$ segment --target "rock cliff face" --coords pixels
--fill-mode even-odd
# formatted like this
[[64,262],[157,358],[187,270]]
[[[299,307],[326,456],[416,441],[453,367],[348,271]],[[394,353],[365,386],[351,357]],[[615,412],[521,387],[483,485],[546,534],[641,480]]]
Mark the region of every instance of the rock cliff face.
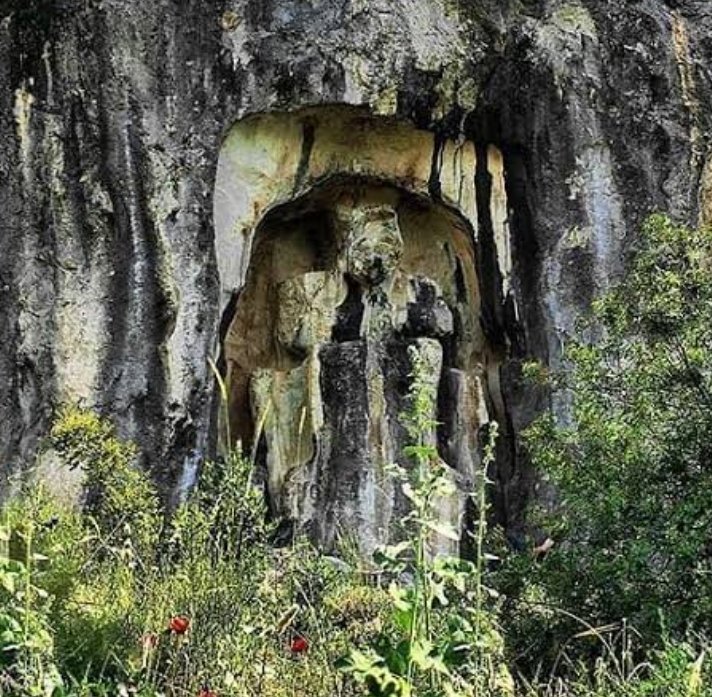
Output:
[[620,275],[642,217],[658,209],[689,222],[712,221],[712,5],[706,0],[564,1],[512,0],[82,0],[4,0],[0,7],[0,486],[7,492],[9,477],[31,460],[56,406],[77,402],[113,417],[123,434],[137,440],[169,500],[192,482],[202,457],[214,451],[218,429],[215,389],[207,358],[214,357],[231,377],[230,419],[234,437],[261,436],[259,451],[274,509],[309,525],[325,541],[338,524],[356,525],[361,536],[377,538],[399,504],[373,480],[382,459],[396,456],[403,438],[395,425],[408,371],[408,345],[427,356],[438,382],[439,453],[465,480],[477,465],[476,429],[491,417],[503,424],[495,506],[501,522],[516,531],[533,479],[515,436],[547,400],[521,385],[518,366],[531,356],[556,364],[563,341],[594,295]]

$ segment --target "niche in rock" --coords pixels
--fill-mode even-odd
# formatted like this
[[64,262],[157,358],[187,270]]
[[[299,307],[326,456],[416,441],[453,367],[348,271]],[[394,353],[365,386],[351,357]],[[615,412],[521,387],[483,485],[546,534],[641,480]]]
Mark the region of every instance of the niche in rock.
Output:
[[[441,144],[437,152],[430,134],[347,110],[335,116],[333,109],[298,115],[269,115],[238,124],[226,142],[219,169],[216,202],[218,249],[226,309],[223,355],[229,394],[229,422],[231,437],[256,453],[272,512],[293,527],[306,530],[315,541],[329,548],[339,536],[352,536],[365,552],[389,539],[409,505],[387,470],[390,462],[409,466],[402,450],[409,442],[402,415],[407,410],[414,356],[418,356],[437,395],[430,438],[448,467],[457,493],[438,505],[443,519],[461,529],[468,496],[479,464],[479,431],[489,418],[488,367],[494,360],[480,325],[480,297],[475,258],[474,150],[470,144]],[[441,551],[458,551],[450,541],[438,540]],[[434,176],[439,182],[437,199],[432,196]]]

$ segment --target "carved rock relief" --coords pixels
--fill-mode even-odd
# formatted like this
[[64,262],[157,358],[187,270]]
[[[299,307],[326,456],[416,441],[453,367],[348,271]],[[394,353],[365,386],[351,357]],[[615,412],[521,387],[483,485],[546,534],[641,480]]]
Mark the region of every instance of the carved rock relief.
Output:
[[[370,124],[384,152],[355,138],[351,150],[334,136],[325,139],[324,152],[318,151],[319,131],[309,120],[309,153],[296,162],[294,176],[306,180],[290,194],[278,191],[283,182],[274,181],[270,200],[266,178],[256,176],[255,123],[248,126],[252,151],[246,150],[248,175],[231,163],[226,172],[244,185],[238,189],[244,205],[230,211],[233,235],[243,239],[231,245],[239,258],[222,260],[223,268],[232,268],[235,284],[224,343],[224,364],[230,392],[229,418],[232,437],[254,451],[273,514],[328,548],[339,538],[352,536],[366,552],[398,533],[398,522],[407,509],[407,501],[386,470],[390,462],[409,466],[402,450],[409,443],[402,417],[413,377],[409,351],[416,350],[437,395],[432,419],[438,424],[428,436],[449,468],[457,494],[438,505],[443,520],[464,529],[468,497],[480,461],[478,436],[494,405],[487,380],[495,357],[483,332],[475,255],[476,221],[472,184],[474,149],[465,144],[439,146],[441,156],[449,149],[456,154],[449,166],[465,167],[458,187],[441,186],[438,198],[428,194],[432,173],[418,171],[414,163],[438,162],[421,132],[387,123],[391,141]],[[289,155],[283,142],[280,168],[271,167],[275,144],[265,137],[261,161],[264,177],[275,177]],[[328,176],[320,172],[311,183],[305,172],[331,156]],[[435,546],[454,553],[453,543],[442,538]],[[452,184],[459,178],[452,168],[444,178]],[[410,164],[406,178],[398,168],[406,160]],[[244,187],[246,178],[258,184]],[[503,199],[503,184],[495,190]]]

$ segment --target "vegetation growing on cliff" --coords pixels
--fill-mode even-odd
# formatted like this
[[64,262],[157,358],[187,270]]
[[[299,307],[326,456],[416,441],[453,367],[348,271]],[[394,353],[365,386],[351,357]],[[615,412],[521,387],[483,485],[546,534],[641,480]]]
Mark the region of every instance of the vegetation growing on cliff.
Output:
[[[221,696],[373,695],[377,697],[501,696],[698,697],[712,694],[706,638],[712,633],[712,480],[709,445],[712,437],[712,231],[687,229],[658,216],[647,223],[631,273],[621,288],[595,305],[596,319],[583,334],[590,340],[567,346],[568,370],[552,379],[554,388],[565,393],[573,417],[568,425],[545,416],[528,432],[528,444],[534,459],[554,484],[561,501],[553,510],[534,512],[555,543],[524,554],[489,554],[497,545],[495,530],[486,534],[485,468],[473,496],[481,517],[474,533],[475,560],[435,560],[428,554],[431,534],[454,534],[438,527],[432,511],[448,482],[434,451],[422,434],[432,431],[429,388],[415,370],[409,426],[412,470],[392,470],[413,503],[404,544],[383,550],[375,560],[360,560],[345,547],[339,558],[321,556],[302,540],[278,548],[261,494],[252,486],[251,463],[233,453],[205,467],[197,487],[169,518],[164,517],[149,477],[133,467],[135,449],[117,439],[110,425],[89,413],[70,408],[60,415],[49,438],[63,460],[84,470],[88,489],[84,512],[61,506],[36,484],[27,484],[19,496],[3,508],[0,529],[0,695],[37,696],[180,695]],[[492,458],[492,433],[484,460]]]
[[[571,369],[554,378],[556,390],[567,394],[571,409],[570,425],[559,426],[550,414],[543,418],[528,432],[528,442],[538,468],[549,476],[560,500],[555,509],[539,512],[540,523],[561,544],[519,579],[530,595],[535,587],[545,593],[549,602],[597,626],[609,626],[609,635],[631,626],[644,645],[659,643],[664,636],[712,635],[712,230],[679,226],[662,216],[653,216],[644,226],[636,255],[626,279],[618,289],[595,304],[593,321],[582,329],[588,340],[568,343],[565,356]],[[559,615],[554,624],[559,635],[575,632],[573,619]],[[517,616],[531,618],[532,610],[519,606]]]

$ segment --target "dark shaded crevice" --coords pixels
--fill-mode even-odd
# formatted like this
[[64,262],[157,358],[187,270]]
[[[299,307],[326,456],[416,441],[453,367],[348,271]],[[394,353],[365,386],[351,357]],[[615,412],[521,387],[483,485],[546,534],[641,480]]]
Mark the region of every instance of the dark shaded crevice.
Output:
[[333,327],[331,341],[338,342],[354,341],[359,339],[364,310],[361,286],[348,274],[344,276],[347,286],[347,296],[343,303],[337,310],[336,317],[336,321]]
[[0,9],[0,17],[10,16],[9,26],[11,33],[11,43],[20,49],[10,65],[10,86],[16,90],[26,78],[33,78],[36,92],[46,95],[46,75],[42,61],[42,56],[46,42],[50,39],[54,24],[61,13],[72,12],[62,0],[5,0],[5,4]]
[[[104,356],[105,372],[100,381],[105,387],[105,400],[115,408],[118,402],[119,381],[123,372],[121,359],[126,349],[127,330],[129,323],[128,311],[129,307],[129,287],[127,281],[130,277],[131,271],[130,247],[127,232],[129,228],[128,215],[124,201],[113,181],[108,166],[104,166],[102,174],[103,183],[109,194],[113,211],[109,220],[113,233],[109,248],[114,260],[114,273],[111,278],[109,291],[110,299],[110,321],[107,328],[108,338],[107,344],[108,350]],[[107,151],[112,148],[106,139]]]
[[[411,377],[413,370],[413,366],[408,350],[412,342],[392,339],[386,342],[381,359],[383,367],[384,383],[384,394],[386,398],[386,411],[388,415],[388,427],[390,431],[390,438],[393,443],[407,444],[411,441],[403,421],[403,415],[411,408],[410,399]],[[399,520],[406,516],[410,510],[410,502],[399,487],[395,487],[393,494],[393,520]],[[396,462],[407,470],[414,468],[413,458],[408,457],[401,449],[396,455]]]
[[442,188],[440,178],[442,166],[443,148],[447,139],[439,132],[434,135],[434,142],[431,160],[431,167],[428,184],[428,192],[432,199],[437,202],[441,201],[442,195]]
[[487,145],[480,143],[476,145],[477,161],[475,179],[478,221],[477,256],[476,254],[477,272],[482,299],[481,308],[481,320],[484,333],[492,347],[504,348],[504,322],[502,314],[502,280],[499,270],[493,226],[490,213],[490,204],[492,188],[492,179],[487,167]]
[[442,71],[424,70],[417,67],[412,59],[403,69],[403,75],[399,83],[400,87],[397,96],[397,113],[402,116],[411,120],[418,128],[429,129],[433,128],[433,120],[432,115],[437,105],[438,86],[442,78]]
[[[504,317],[506,333],[510,341],[512,357],[522,359],[533,355],[546,361],[548,353],[545,329],[546,323],[543,315],[539,289],[540,280],[543,272],[541,254],[533,223],[534,216],[530,194],[530,181],[525,154],[518,148],[502,145],[505,170],[505,186],[509,208],[509,225],[512,255],[512,274],[514,295],[510,294],[506,300]],[[514,302],[517,306],[515,314]]]
[[464,278],[464,273],[461,260],[456,257],[455,264],[455,279],[457,292],[459,301],[464,303],[467,299],[467,290]]
[[457,405],[457,399],[449,373],[449,364],[446,364],[445,356],[443,356],[443,367],[438,385],[436,405],[437,424],[436,429],[436,445],[438,454],[442,460],[454,468],[456,460],[452,455],[451,451],[456,431],[456,426],[454,416],[454,409]]
[[315,140],[315,125],[306,118],[302,125],[302,141],[300,157],[295,176],[293,188],[293,195],[296,195],[304,181],[309,168],[309,163]]
[[81,158],[80,124],[85,115],[82,108],[81,101],[74,96],[70,101],[67,111],[66,119],[67,123],[64,139],[65,180],[68,191],[68,204],[71,210],[72,222],[78,229],[84,264],[88,266],[92,256],[92,233],[88,222],[89,214],[85,195],[81,180],[83,170]]
[[239,301],[243,289],[233,291],[220,319],[218,330],[220,352],[217,363],[217,367],[221,374],[225,375],[226,369],[225,342],[229,329],[234,317]]
[[[522,506],[521,501],[527,498],[529,492],[521,492],[516,431],[507,397],[508,386],[503,379],[503,370],[514,352],[524,351],[522,328],[516,318],[513,296],[505,297],[490,212],[492,181],[487,165],[488,145],[479,142],[476,147],[477,151],[476,188],[478,215],[478,275],[482,299],[482,325],[492,351],[488,372],[496,371],[497,379],[488,379],[488,411],[501,427],[496,445],[496,468],[491,477],[496,483],[492,493],[493,505],[492,510],[494,522],[507,530],[519,520]],[[508,177],[507,164],[505,159],[505,181]]]

